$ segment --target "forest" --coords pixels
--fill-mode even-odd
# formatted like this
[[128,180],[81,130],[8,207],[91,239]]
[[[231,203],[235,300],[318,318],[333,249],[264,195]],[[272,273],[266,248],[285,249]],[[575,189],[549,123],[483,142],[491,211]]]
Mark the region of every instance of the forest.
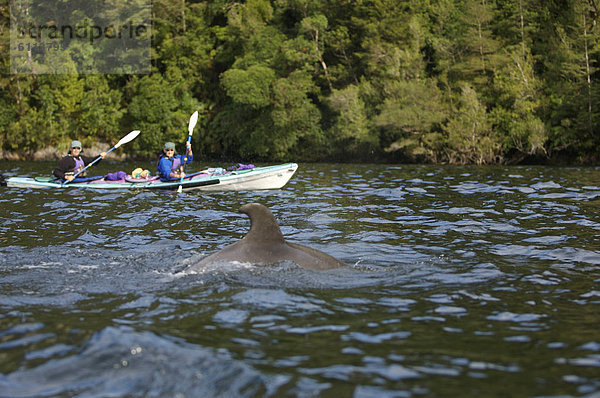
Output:
[[[238,1],[152,0],[148,21],[151,43],[149,51],[136,53],[149,64],[141,73],[124,69],[106,73],[92,66],[83,74],[72,65],[96,65],[91,60],[106,59],[110,49],[98,48],[91,52],[62,37],[60,69],[49,70],[49,51],[30,52],[27,59],[10,58],[18,49],[11,37],[11,23],[16,24],[14,8],[32,0],[0,0],[0,151],[26,160],[48,147],[63,155],[71,139],[80,139],[87,148],[99,143],[113,145],[130,130],[141,129],[140,137],[120,150],[133,158],[154,158],[166,140],[176,142],[183,150],[189,116],[198,109],[200,116],[192,141],[195,154],[206,158],[239,161],[313,161],[466,164],[597,164],[600,157],[599,82],[600,29],[598,22],[598,0],[254,0]],[[114,16],[139,0],[105,0]],[[56,0],[56,6],[41,11],[56,18],[65,0]],[[87,21],[106,18],[106,11],[78,16]],[[115,66],[129,61],[118,58]]]

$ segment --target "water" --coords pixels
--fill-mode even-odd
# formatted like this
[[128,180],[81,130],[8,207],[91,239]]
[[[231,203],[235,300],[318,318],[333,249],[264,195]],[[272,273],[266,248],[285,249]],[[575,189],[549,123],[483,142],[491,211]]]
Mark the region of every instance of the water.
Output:
[[[258,397],[269,396],[322,397],[588,396],[600,396],[600,168],[342,165],[304,164],[286,187],[279,191],[223,193],[120,192],[73,190],[0,189],[0,397],[199,397]],[[238,263],[189,273],[189,265],[244,236],[250,221],[236,209],[253,201],[270,206],[288,240],[320,249],[349,264],[347,269],[310,272],[285,263],[270,268]],[[4,175],[45,175],[53,164],[0,162],[0,169]],[[106,163],[94,166],[99,174],[148,165]]]

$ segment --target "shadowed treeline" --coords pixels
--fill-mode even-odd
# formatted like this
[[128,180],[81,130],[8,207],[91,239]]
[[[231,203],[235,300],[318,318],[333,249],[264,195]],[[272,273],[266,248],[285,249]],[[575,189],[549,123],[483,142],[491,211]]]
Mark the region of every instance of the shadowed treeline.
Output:
[[[5,0],[0,6],[1,23],[0,150],[27,158],[49,146],[63,152],[71,139],[80,139],[85,145],[112,144],[133,128],[143,133],[123,151],[132,157],[154,157],[164,141],[184,142],[189,114],[198,109],[201,116],[192,141],[196,152],[214,158],[261,161],[373,160],[487,164],[540,161],[597,162],[600,140],[597,104],[600,92],[597,80],[599,41],[596,0],[541,1],[535,0],[277,0],[220,1],[154,0],[152,6],[151,74],[11,74],[9,43],[10,7]],[[95,56],[71,47],[64,55],[82,62]]]

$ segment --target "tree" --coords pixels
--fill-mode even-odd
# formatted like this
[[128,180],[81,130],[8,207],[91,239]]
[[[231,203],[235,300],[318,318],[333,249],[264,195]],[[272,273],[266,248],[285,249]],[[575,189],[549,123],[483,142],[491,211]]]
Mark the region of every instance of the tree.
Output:
[[475,90],[470,85],[464,85],[462,89],[459,103],[457,108],[453,113],[444,128],[448,135],[447,144],[447,155],[450,163],[473,163],[479,165],[500,163],[502,156],[502,149],[501,140],[495,135],[488,117],[485,107],[480,101]]
[[131,151],[139,156],[151,157],[159,153],[165,141],[183,142],[186,137],[186,127],[191,113],[199,107],[198,103],[185,88],[185,81],[180,79],[168,80],[157,73],[133,78],[126,88],[126,100],[128,104],[122,122],[122,130],[137,129],[143,132],[130,146]]
[[329,74],[327,65],[324,58],[324,40],[325,32],[328,26],[327,18],[321,14],[314,15],[304,18],[301,23],[302,31],[307,33],[311,38],[314,55],[319,62],[321,66],[330,90],[333,90],[333,86]]
[[119,139],[122,133],[120,126],[121,119],[124,111],[121,105],[122,99],[122,95],[121,91],[110,87],[110,77],[99,75],[86,75],[81,78],[83,86],[83,92],[80,102],[77,107],[78,112],[73,121],[73,130],[79,132],[84,132],[90,138],[107,143]]
[[582,0],[572,0],[568,2],[552,2],[547,5],[538,5],[536,16],[536,24],[539,28],[535,45],[533,49],[538,55],[538,73],[542,76],[545,93],[541,116],[548,128],[548,139],[547,144],[549,155],[563,153],[569,156],[581,156],[585,154],[598,156],[599,136],[594,132],[598,130],[597,119],[598,111],[594,106],[598,99],[598,86],[595,81],[599,51],[599,33],[597,28],[593,28],[595,20],[593,2]]
[[350,85],[340,90],[334,90],[327,100],[331,108],[336,115],[335,122],[331,128],[333,139],[337,147],[341,147],[352,152],[356,152],[358,148],[365,146],[371,149],[378,147],[378,137],[373,134],[368,125],[368,120],[364,103],[360,97],[359,87],[354,85]]
[[275,72],[267,66],[257,65],[253,65],[246,70],[234,69],[230,69],[223,73],[222,82],[229,96],[236,102],[250,106],[252,108],[257,109],[268,106],[272,103],[272,86],[275,80]]
[[527,155],[546,155],[545,144],[547,140],[547,133],[544,124],[536,114],[540,104],[540,96],[539,83],[534,75],[532,57],[527,55],[523,56],[517,46],[510,55],[513,62],[508,64],[495,74],[494,80],[497,102],[490,115],[495,124],[499,134],[504,137],[504,148],[517,152],[513,157],[517,160],[522,159]]
[[278,79],[274,86],[274,105],[270,115],[275,128],[271,136],[272,144],[272,152],[278,160],[288,159],[295,154],[300,154],[306,157],[314,157],[314,154],[320,152],[318,147],[323,145],[323,133],[320,127],[321,114],[315,104],[310,100],[309,95],[314,92],[316,88],[310,76],[305,71],[298,71],[291,73],[288,77]]
[[441,93],[433,81],[399,81],[395,85],[393,94],[386,99],[381,107],[381,111],[374,120],[375,125],[382,129],[391,131],[397,138],[391,145],[386,148],[386,152],[402,151],[407,157],[417,160],[437,161],[443,140],[439,129],[446,116],[446,110],[441,97]]

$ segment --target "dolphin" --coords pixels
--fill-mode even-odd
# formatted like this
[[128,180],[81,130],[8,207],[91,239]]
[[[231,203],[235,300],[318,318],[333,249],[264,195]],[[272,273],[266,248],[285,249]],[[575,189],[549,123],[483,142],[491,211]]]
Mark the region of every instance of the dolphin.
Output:
[[275,218],[269,208],[259,203],[250,203],[242,206],[239,211],[249,216],[251,223],[250,231],[244,238],[205,258],[191,267],[192,270],[200,268],[213,263],[238,261],[260,264],[273,264],[285,261],[291,261],[303,268],[314,270],[326,270],[346,266],[346,264],[327,254],[315,249],[286,241]]

